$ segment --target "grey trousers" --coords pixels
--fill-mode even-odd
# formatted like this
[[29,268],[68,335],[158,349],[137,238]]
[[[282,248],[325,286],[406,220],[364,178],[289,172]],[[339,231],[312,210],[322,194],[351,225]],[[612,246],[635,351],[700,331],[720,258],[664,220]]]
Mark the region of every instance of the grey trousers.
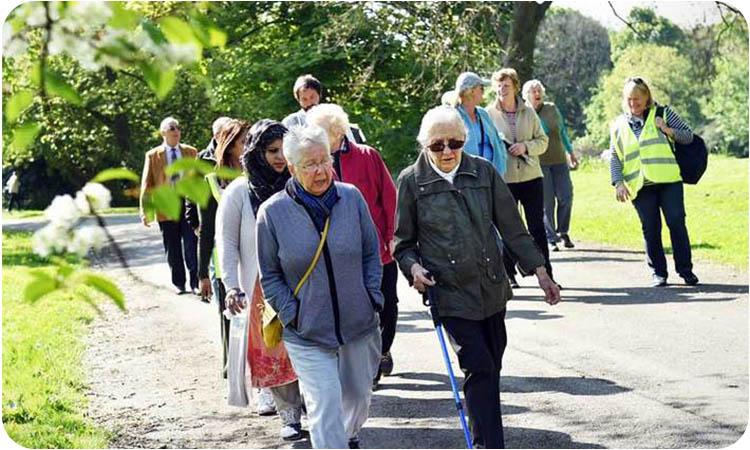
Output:
[[371,395],[372,381],[378,369],[381,355],[381,337],[379,328],[375,327],[371,332],[357,340],[333,349],[284,342],[293,366],[299,378],[300,388],[305,400],[312,444],[313,448],[348,448],[349,439],[356,438],[359,431],[368,417]]
[[567,163],[547,166],[542,166],[543,178],[544,200],[544,221],[547,240],[551,243],[559,241],[558,234],[568,234],[570,226],[573,197],[573,187],[570,175],[570,170]]
[[298,380],[282,386],[270,388],[276,408],[283,425],[288,425],[300,423],[302,410],[302,398],[300,392]]

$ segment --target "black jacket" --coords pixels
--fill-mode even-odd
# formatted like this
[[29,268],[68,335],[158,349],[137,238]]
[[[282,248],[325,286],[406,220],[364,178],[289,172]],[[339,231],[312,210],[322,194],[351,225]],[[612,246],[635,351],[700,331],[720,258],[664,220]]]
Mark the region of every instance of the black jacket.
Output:
[[401,173],[398,180],[398,200],[395,238],[396,246],[394,255],[403,273],[411,282],[411,266],[418,262],[435,276],[437,283],[436,290],[441,316],[478,320],[484,319],[504,309],[512,294],[504,268],[498,231],[504,242],[518,257],[522,268],[530,272],[546,262],[522,222],[515,202],[505,183],[489,161],[463,152],[461,162],[452,184],[436,173],[427,160],[428,156],[422,151],[415,163]]

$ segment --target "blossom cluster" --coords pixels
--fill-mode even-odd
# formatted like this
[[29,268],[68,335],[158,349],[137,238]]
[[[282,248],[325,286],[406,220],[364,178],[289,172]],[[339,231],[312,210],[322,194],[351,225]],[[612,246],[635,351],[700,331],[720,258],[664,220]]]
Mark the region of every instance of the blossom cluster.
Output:
[[47,257],[51,254],[67,252],[84,255],[91,249],[100,249],[106,242],[106,235],[101,227],[94,225],[86,225],[78,226],[81,218],[109,207],[111,202],[111,193],[106,187],[98,183],[89,182],[81,190],[76,193],[75,198],[68,194],[56,196],[44,212],[45,218],[50,222],[35,233],[32,240],[34,252],[43,257]]

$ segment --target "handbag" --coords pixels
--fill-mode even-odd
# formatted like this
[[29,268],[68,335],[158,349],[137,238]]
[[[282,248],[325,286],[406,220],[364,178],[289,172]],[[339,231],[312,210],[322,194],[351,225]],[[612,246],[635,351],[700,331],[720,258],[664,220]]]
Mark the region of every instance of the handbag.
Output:
[[[690,144],[680,144],[669,140],[673,147],[673,152],[680,171],[682,181],[687,184],[697,184],[706,170],[708,157],[708,151],[704,140],[698,135],[694,133],[693,140]],[[657,106],[655,115],[664,119],[664,106]]]
[[[262,333],[264,344],[269,348],[274,348],[281,342],[283,326],[276,313],[264,298],[262,325]],[[316,252],[311,263],[295,288],[293,294],[296,297],[304,284],[312,273],[318,261],[327,237],[330,221],[330,216],[326,220]]]

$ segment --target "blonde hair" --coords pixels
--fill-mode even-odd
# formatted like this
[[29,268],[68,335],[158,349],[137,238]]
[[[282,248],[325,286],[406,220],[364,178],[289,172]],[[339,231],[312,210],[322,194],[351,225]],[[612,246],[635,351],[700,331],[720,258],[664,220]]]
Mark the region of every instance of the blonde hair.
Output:
[[422,147],[426,147],[429,143],[434,134],[434,130],[438,127],[453,127],[463,134],[462,138],[466,138],[468,131],[464,122],[455,108],[448,106],[442,105],[431,109],[423,116],[417,139],[417,140]]
[[348,116],[345,112],[339,105],[327,103],[323,103],[313,107],[307,112],[306,117],[307,123],[319,126],[332,134],[341,136],[345,135],[350,126]]
[[512,68],[503,68],[493,73],[491,78],[493,86],[497,87],[502,80],[509,79],[512,81],[516,93],[520,92],[521,86],[519,77],[516,70]]
[[622,97],[622,108],[625,113],[630,113],[630,108],[628,104],[628,98],[632,92],[636,91],[646,96],[647,98],[646,107],[650,108],[655,103],[649,87],[645,79],[641,77],[630,77],[624,83]]

